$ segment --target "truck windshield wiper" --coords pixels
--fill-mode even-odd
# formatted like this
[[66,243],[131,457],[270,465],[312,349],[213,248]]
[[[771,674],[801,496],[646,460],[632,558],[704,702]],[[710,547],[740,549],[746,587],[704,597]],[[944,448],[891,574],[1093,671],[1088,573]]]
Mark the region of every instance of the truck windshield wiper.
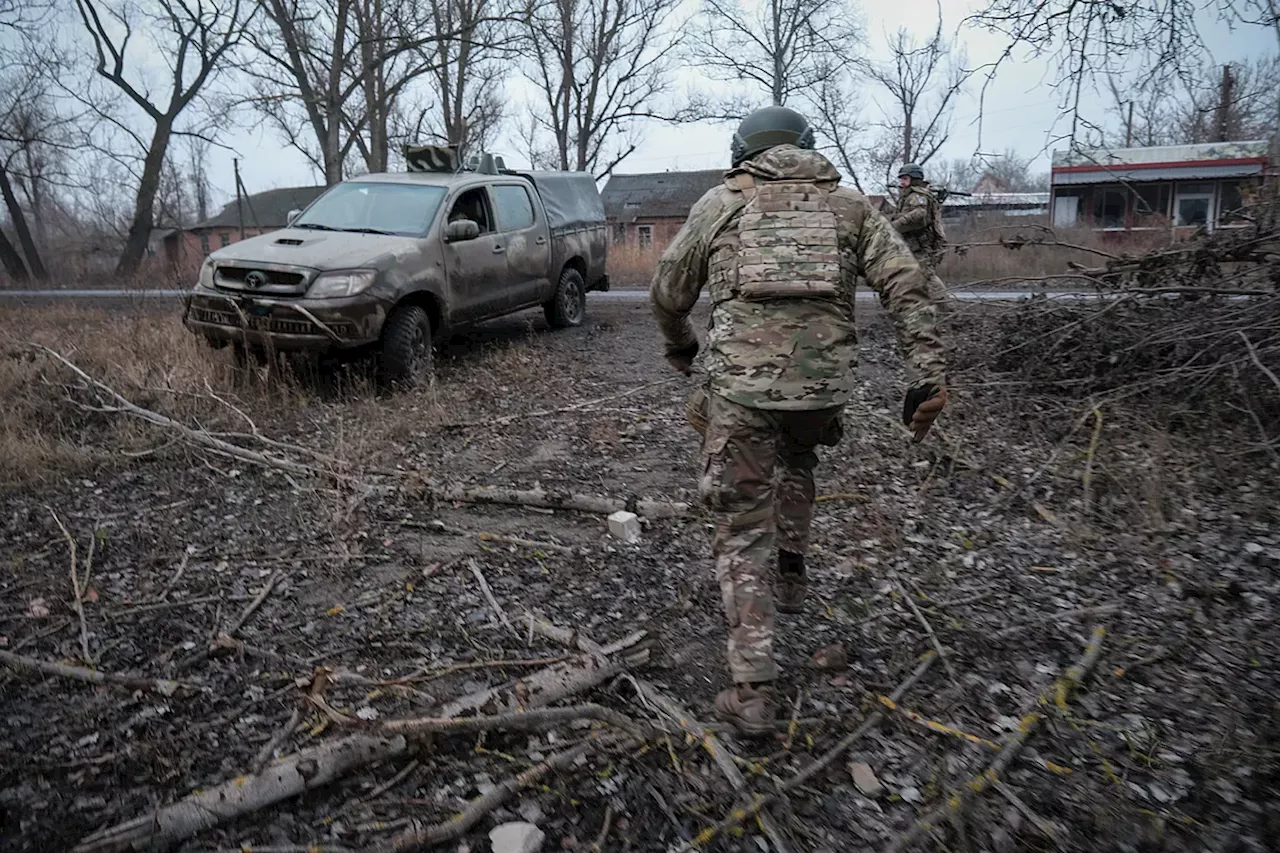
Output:
[[292,227],[300,229],[325,230],[331,231],[338,230],[330,226],[318,223],[295,223]]
[[337,229],[344,232],[353,233],[359,233],[389,236],[395,236],[392,232],[366,227],[359,227],[355,228],[349,228]]

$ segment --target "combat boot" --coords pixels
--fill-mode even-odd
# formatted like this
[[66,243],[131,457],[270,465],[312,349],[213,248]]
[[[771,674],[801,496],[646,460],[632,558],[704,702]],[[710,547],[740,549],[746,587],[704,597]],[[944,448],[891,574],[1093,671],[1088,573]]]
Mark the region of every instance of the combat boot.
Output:
[[778,569],[777,590],[775,596],[775,606],[780,613],[797,614],[804,612],[804,603],[807,592],[807,579],[804,554],[780,550],[778,554]]
[[767,682],[754,684],[740,684],[719,693],[715,701],[716,715],[721,721],[733,725],[742,736],[757,737],[772,735],[775,731],[777,712],[773,685]]

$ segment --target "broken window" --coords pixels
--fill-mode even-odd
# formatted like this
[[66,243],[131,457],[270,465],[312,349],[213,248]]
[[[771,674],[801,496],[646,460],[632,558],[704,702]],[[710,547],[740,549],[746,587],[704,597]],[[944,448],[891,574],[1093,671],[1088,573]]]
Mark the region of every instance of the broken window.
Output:
[[1120,188],[1095,188],[1093,198],[1094,213],[1093,218],[1095,227],[1107,229],[1123,229],[1126,225],[1126,216],[1127,200],[1126,193]]
[[648,249],[652,247],[653,243],[653,225],[637,225],[637,244],[640,249]]

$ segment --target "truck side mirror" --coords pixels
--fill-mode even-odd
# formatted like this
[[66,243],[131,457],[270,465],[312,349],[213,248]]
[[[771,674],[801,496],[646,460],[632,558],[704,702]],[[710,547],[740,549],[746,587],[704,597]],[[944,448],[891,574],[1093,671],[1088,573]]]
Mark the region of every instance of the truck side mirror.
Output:
[[296,208],[288,211],[287,216],[287,224],[292,225],[302,213],[302,210]]
[[446,242],[462,242],[477,239],[480,235],[479,223],[469,219],[461,219],[447,223],[445,237]]

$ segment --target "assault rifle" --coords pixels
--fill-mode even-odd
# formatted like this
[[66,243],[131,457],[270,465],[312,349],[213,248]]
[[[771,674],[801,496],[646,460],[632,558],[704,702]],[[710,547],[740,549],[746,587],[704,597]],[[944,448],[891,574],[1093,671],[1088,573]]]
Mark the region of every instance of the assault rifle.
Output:
[[939,203],[945,203],[946,199],[951,196],[964,197],[972,197],[972,193],[950,190],[944,187],[931,188]]

